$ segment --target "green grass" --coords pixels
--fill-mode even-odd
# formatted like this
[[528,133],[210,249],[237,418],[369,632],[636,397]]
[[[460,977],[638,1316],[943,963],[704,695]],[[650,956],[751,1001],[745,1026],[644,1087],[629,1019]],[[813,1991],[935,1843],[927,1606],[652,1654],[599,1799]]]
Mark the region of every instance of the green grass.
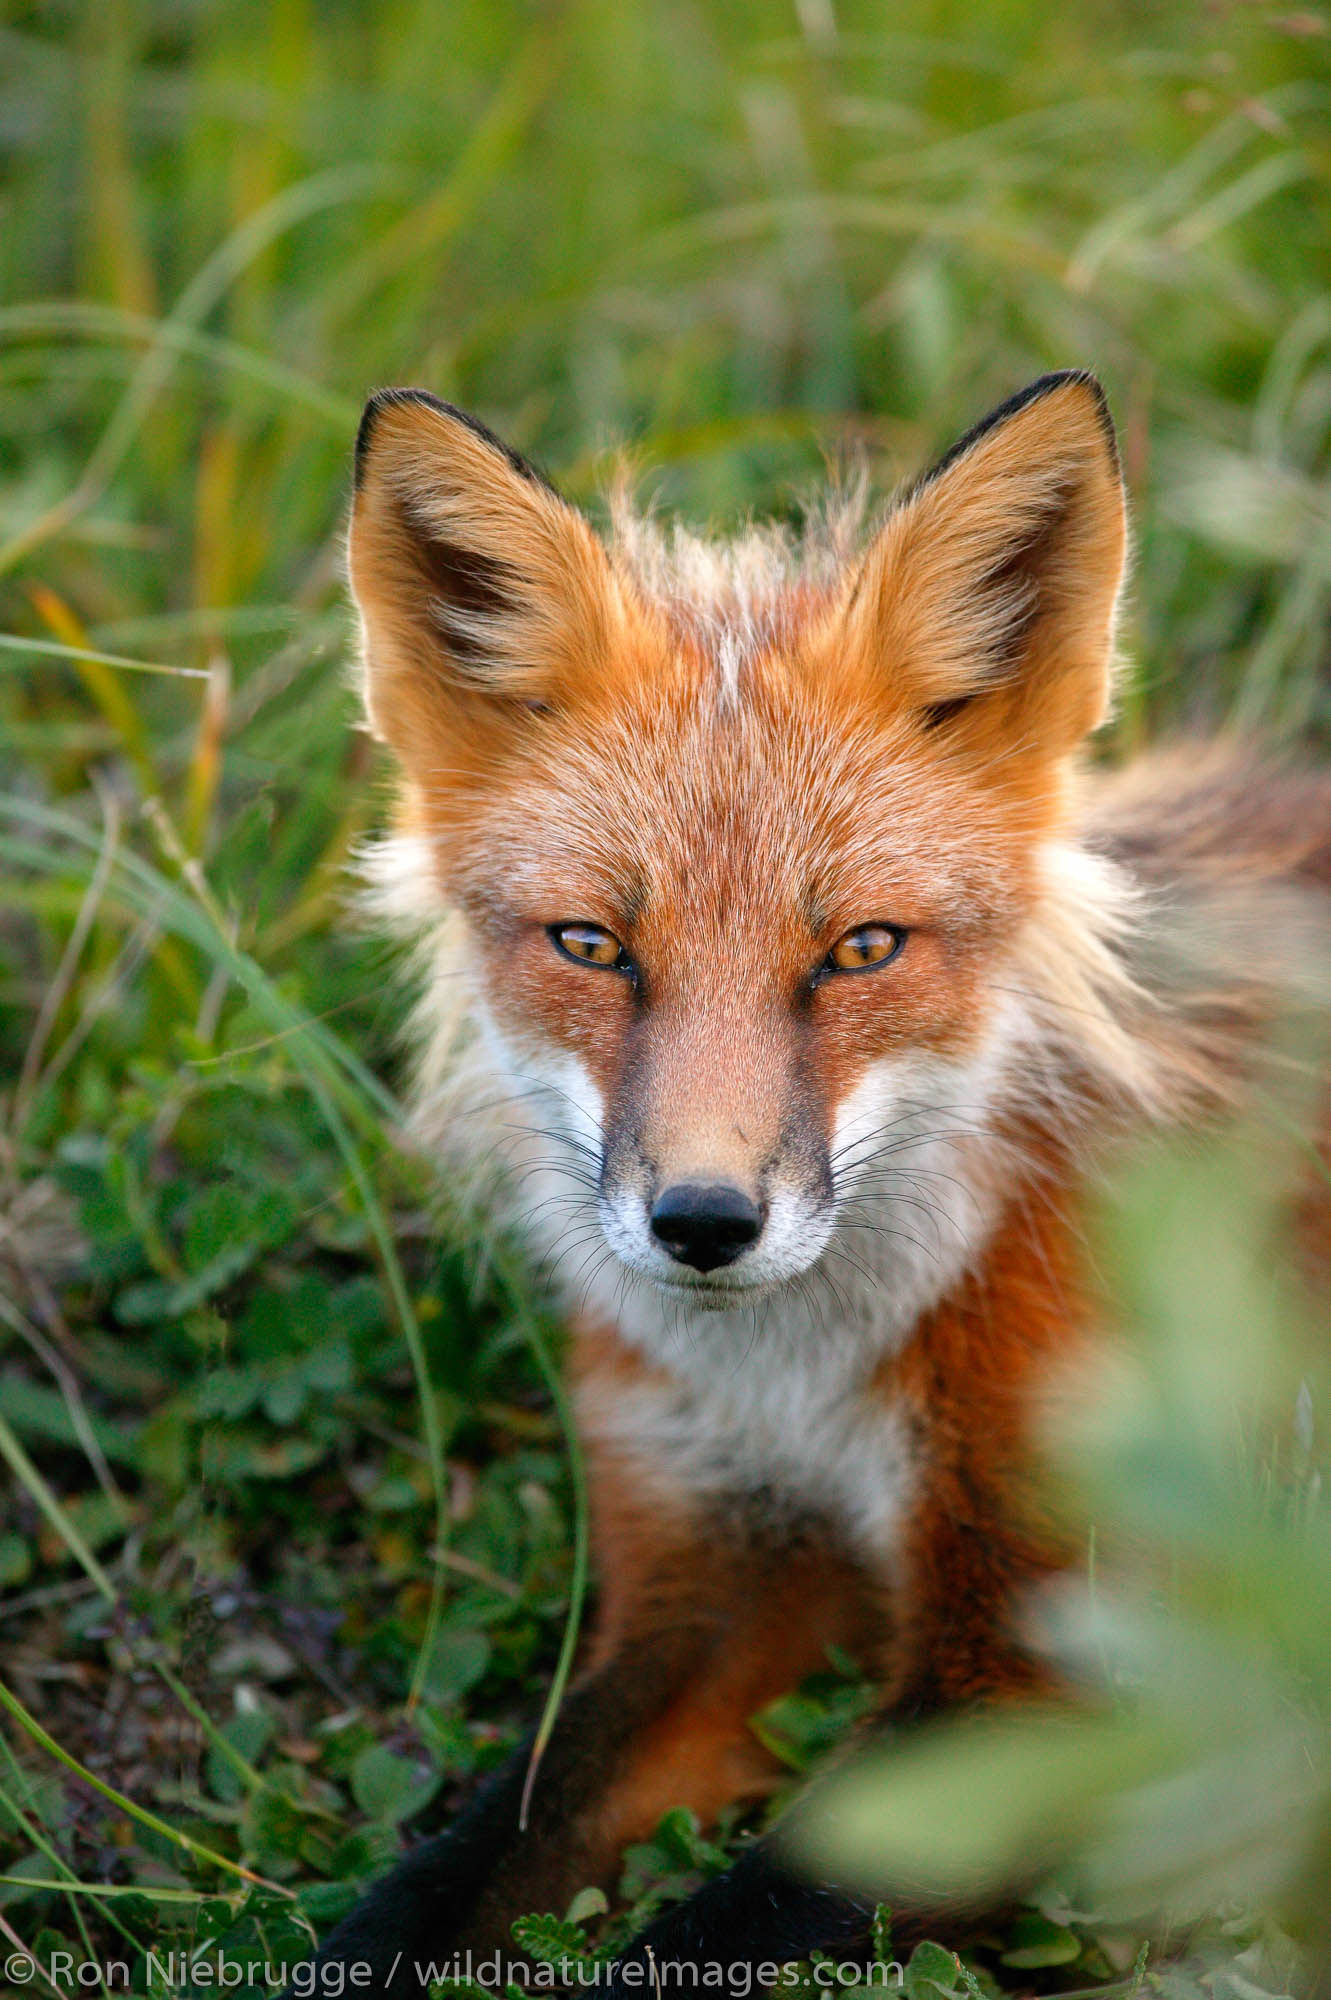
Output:
[[[727,0],[458,0],[11,1],[0,16],[0,1444],[0,1659],[12,1702],[0,1727],[0,1873],[77,1890],[0,1883],[0,1934],[97,1942],[216,1939],[235,1921],[237,1865],[269,1883],[246,1904],[242,1939],[280,1945],[298,1911],[324,1924],[418,1813],[443,1814],[540,1709],[576,1597],[576,1488],[543,1357],[553,1339],[510,1251],[465,1229],[394,1141],[395,1039],[404,1010],[388,951],[347,914],[348,854],[384,811],[385,772],[354,724],[340,558],[351,436],[368,388],[416,381],[479,412],[594,510],[610,447],[628,445],[661,505],[704,519],[790,509],[848,446],[890,485],[1021,382],[1051,366],[1089,365],[1104,377],[1120,422],[1138,543],[1120,747],[1174,724],[1240,722],[1328,737],[1331,582],[1331,40],[1326,17],[1282,7],[1082,6]],[[678,1826],[634,1880],[689,1878],[710,1861]],[[1128,1979],[1095,1942],[1059,1979]]]

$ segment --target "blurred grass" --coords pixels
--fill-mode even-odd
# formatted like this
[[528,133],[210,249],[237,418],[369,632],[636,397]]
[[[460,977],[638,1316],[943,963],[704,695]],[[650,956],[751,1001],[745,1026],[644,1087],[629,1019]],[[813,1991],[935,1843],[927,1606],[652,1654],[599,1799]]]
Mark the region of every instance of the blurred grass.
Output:
[[[574,1493],[530,1341],[533,1306],[496,1245],[482,1255],[456,1219],[431,1243],[428,1178],[395,1151],[387,1086],[401,1006],[385,951],[346,916],[344,862],[384,804],[376,758],[353,730],[339,561],[351,434],[370,386],[414,380],[479,412],[594,509],[608,449],[627,442],[662,505],[721,520],[792,507],[849,444],[890,484],[1041,369],[1086,364],[1103,375],[1119,418],[1139,540],[1120,745],[1175,724],[1243,722],[1328,737],[1331,573],[1331,35],[1325,14],[1276,6],[932,4],[456,0],[10,2],[0,24],[0,1176],[0,1415],[55,1506],[17,1477],[0,1518],[0,1657],[13,1692],[86,1769],[200,1844],[275,1878],[321,1923],[395,1846],[400,1820],[446,1807],[533,1713],[559,1645],[572,1582]],[[206,1899],[97,1905],[0,1883],[0,1914],[31,1937],[115,1920],[142,1940],[168,1920],[217,1938],[235,1914],[218,1884],[78,1781],[66,1785],[19,1732],[0,1780],[12,1873]],[[250,1941],[290,1920],[260,1906]]]

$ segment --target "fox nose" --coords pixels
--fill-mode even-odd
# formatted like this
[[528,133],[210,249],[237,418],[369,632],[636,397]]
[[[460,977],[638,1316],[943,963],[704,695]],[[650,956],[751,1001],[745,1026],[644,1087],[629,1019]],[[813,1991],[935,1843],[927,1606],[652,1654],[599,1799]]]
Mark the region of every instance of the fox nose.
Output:
[[763,1209],[740,1188],[723,1184],[708,1185],[685,1182],[666,1188],[656,1200],[649,1219],[652,1233],[674,1259],[703,1273],[732,1262],[760,1236],[764,1219]]

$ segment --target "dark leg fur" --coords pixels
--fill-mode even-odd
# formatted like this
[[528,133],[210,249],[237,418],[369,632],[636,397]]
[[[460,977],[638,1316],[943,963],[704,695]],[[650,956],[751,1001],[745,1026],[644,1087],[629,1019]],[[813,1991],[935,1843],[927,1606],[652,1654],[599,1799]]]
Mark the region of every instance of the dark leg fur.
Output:
[[507,1943],[506,1920],[527,1910],[557,1908],[597,1870],[588,1835],[579,1837],[599,1793],[629,1758],[643,1730],[667,1705],[712,1635],[689,1630],[663,1635],[649,1648],[622,1654],[570,1694],[535,1784],[527,1830],[518,1829],[531,1746],[528,1742],[497,1772],[472,1805],[443,1833],[422,1843],[383,1878],[332,1932],[318,1951],[316,1965],[368,1966],[369,1982],[349,1988],[369,2000],[407,2000],[426,1989],[416,1970],[417,1963],[441,1962],[470,1942]]
[[[874,1904],[831,1885],[815,1884],[792,1873],[776,1854],[772,1842],[764,1840],[684,1903],[662,1913],[637,1938],[621,1960],[609,2000],[626,2000],[629,1993],[647,1996],[673,1991],[733,1994],[740,2000],[760,1994],[759,1967],[770,1985],[782,1964],[807,1958],[817,1948],[859,1959],[865,1954]],[[718,1986],[704,1968],[720,1966],[724,1983]],[[698,1967],[697,1988],[689,1974],[675,1968]]]
[[[656,1991],[656,1981],[692,1991],[690,1976],[659,1972],[663,1966],[698,1966],[724,1967],[726,1987],[707,1986],[708,1992],[758,1993],[756,1970],[807,1957],[813,1948],[863,1954],[874,1905],[839,1889],[807,1882],[791,1872],[765,1840],[687,1901],[657,1916],[626,1952],[609,1993],[613,2000]],[[524,1746],[476,1802],[446,1833],[422,1844],[381,1881],[326,1940],[317,1956],[317,1966],[369,1967],[369,1983],[348,1988],[373,2000],[405,2000],[429,1990],[418,1969],[432,1964],[440,1971],[457,1950],[495,1862],[512,1850],[528,1752]]]
[[[348,1988],[376,2000],[409,2000],[428,1989],[417,1966],[437,1967],[468,1949],[520,1962],[522,1954],[508,1943],[507,1920],[526,1911],[561,1910],[572,1890],[595,1876],[578,1823],[615,1769],[641,1720],[617,1710],[625,1683],[607,1671],[577,1691],[535,1791],[542,1803],[524,1836],[516,1828],[530,1748],[517,1752],[472,1806],[445,1833],[424,1843],[393,1869],[333,1932],[318,1953],[318,1965],[367,1966],[370,1983]],[[755,1844],[728,1869],[684,1902],[659,1914],[623,1953],[606,2000],[695,1989],[688,1967],[698,1968],[697,1990],[752,2000],[782,1967],[819,1949],[862,1962],[867,1955],[874,1901],[835,1885],[801,1876],[783,1856],[775,1835]],[[905,1908],[893,1902],[894,1935],[902,1945],[916,1941],[942,1916],[974,1923],[978,1910]],[[620,1722],[589,1749],[586,1725]]]

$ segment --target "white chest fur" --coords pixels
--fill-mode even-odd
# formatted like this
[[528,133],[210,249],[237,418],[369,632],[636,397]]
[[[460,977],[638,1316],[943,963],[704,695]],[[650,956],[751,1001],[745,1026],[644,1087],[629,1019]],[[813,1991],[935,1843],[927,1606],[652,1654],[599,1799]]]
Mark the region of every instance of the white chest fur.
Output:
[[[694,1502],[738,1503],[750,1497],[778,1520],[811,1513],[830,1521],[854,1550],[879,1563],[893,1557],[918,1476],[907,1427],[888,1399],[845,1377],[834,1387],[822,1371],[815,1376],[790,1349],[778,1355],[753,1338],[753,1326],[738,1329],[732,1368],[695,1374],[654,1372],[631,1382],[590,1380],[578,1397],[583,1432],[635,1462],[647,1487]],[[708,1315],[710,1334],[718,1317],[741,1317]]]
[[[884,1394],[871,1386],[876,1365],[903,1345],[922,1313],[957,1279],[988,1233],[996,1205],[971,1104],[984,1099],[989,1051],[956,1074],[897,1064],[870,1071],[838,1119],[834,1155],[847,1163],[839,1176],[847,1256],[832,1250],[802,1277],[730,1308],[701,1307],[628,1269],[610,1250],[600,1223],[592,1164],[600,1152],[601,1105],[586,1076],[565,1058],[547,1074],[507,1066],[503,1044],[492,1033],[485,1044],[491,1089],[500,1076],[511,1090],[504,1147],[515,1213],[570,1313],[610,1327],[649,1366],[634,1378],[583,1389],[582,1427],[634,1462],[644,1486],[687,1499],[752,1496],[777,1515],[818,1514],[869,1558],[891,1560],[919,1475],[907,1426]],[[874,1141],[883,1128],[891,1129],[886,1150]]]

